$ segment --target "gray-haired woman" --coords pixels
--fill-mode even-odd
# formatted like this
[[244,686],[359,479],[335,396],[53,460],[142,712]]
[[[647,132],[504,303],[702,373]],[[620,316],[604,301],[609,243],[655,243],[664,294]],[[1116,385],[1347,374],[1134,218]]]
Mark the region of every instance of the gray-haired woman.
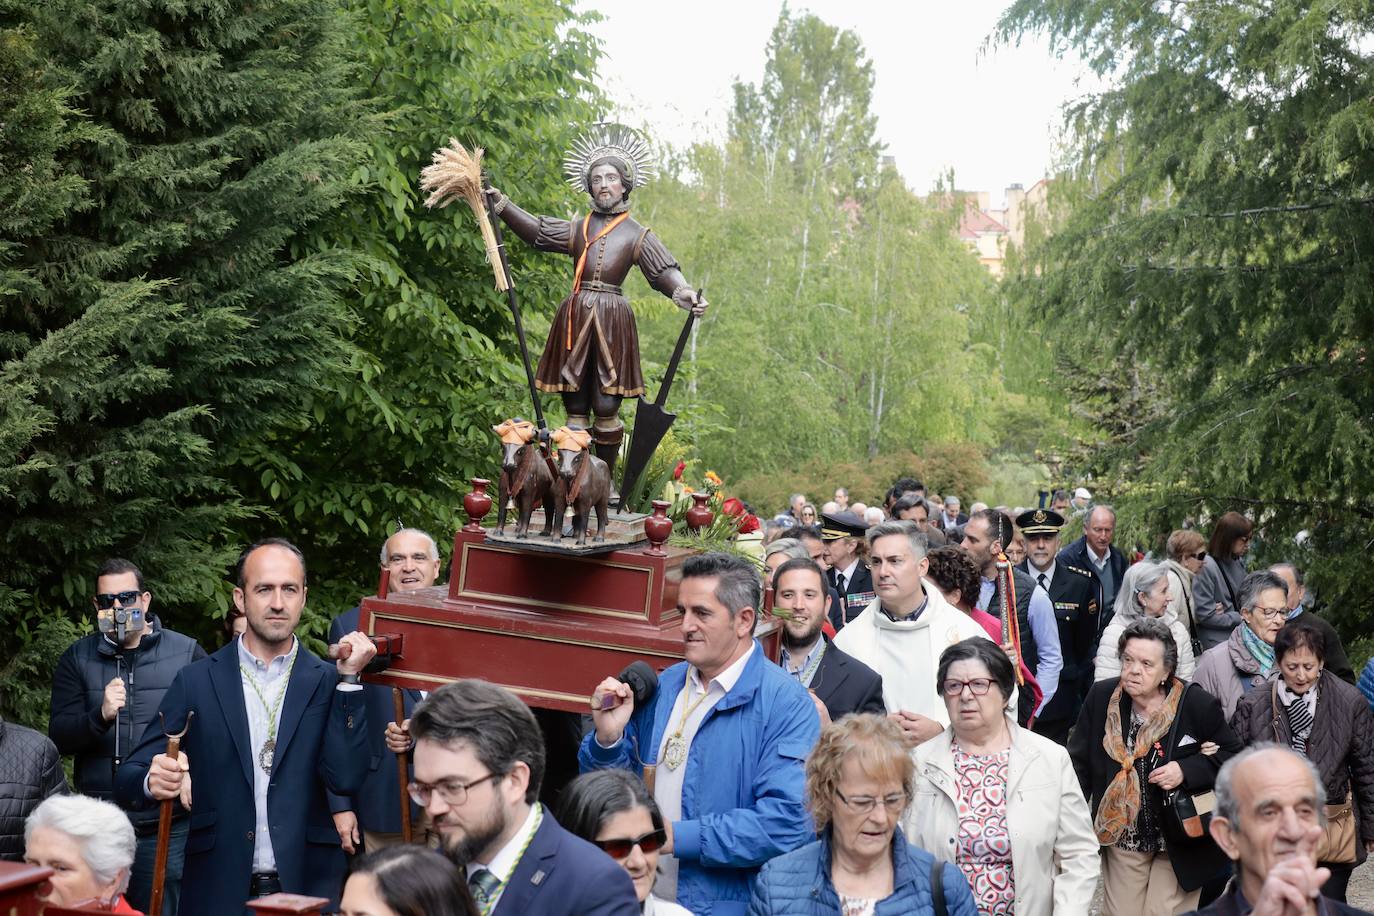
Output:
[[1165,565],[1141,561],[1129,567],[1123,577],[1115,599],[1112,619],[1103,631],[1095,661],[1094,682],[1115,677],[1122,673],[1117,648],[1122,634],[1130,622],[1143,618],[1156,618],[1168,627],[1178,651],[1177,676],[1185,682],[1192,679],[1196,664],[1189,630],[1171,606],[1174,598]]
[[25,862],[52,869],[54,873],[48,880],[48,891],[39,898],[49,905],[67,907],[95,903],[116,913],[139,914],[123,899],[135,853],[136,837],[128,817],[112,803],[84,796],[52,796],[34,809],[25,822]]

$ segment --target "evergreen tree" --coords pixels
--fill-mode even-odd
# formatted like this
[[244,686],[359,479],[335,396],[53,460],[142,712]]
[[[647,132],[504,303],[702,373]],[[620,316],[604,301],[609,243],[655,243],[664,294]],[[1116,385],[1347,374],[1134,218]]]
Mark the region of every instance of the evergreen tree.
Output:
[[[12,613],[32,622],[59,613],[87,616],[94,568],[109,555],[124,555],[143,566],[163,617],[174,627],[205,632],[210,610],[227,606],[229,567],[244,540],[282,529],[265,511],[260,479],[272,437],[282,428],[298,429],[304,406],[350,356],[342,335],[349,317],[338,296],[360,263],[355,251],[307,244],[315,227],[347,201],[368,123],[354,95],[337,8],[323,0],[281,0],[267,5],[230,0],[54,0],[31,8],[29,63],[6,60],[6,74],[48,111],[32,115],[31,150],[17,152],[34,167],[5,170],[6,192],[27,202],[3,225],[4,293],[0,327],[0,432],[6,445],[0,467],[0,580],[28,595]],[[56,191],[42,210],[34,204],[39,180]],[[7,91],[0,103],[41,112]]]
[[[1191,513],[1204,523],[1227,509],[1245,510],[1259,525],[1256,560],[1292,559],[1311,563],[1312,585],[1350,637],[1366,634],[1374,601],[1361,581],[1374,531],[1373,377],[1367,361],[1374,342],[1374,221],[1370,217],[1374,179],[1374,56],[1369,52],[1374,16],[1369,4],[1300,0],[1264,4],[1142,4],[1111,0],[1017,0],[1002,21],[1003,38],[1043,30],[1059,48],[1080,52],[1112,86],[1071,109],[1072,172],[1063,184],[1073,215],[1029,261],[1023,300],[1055,317],[1056,342],[1065,349],[1084,337],[1104,341],[1119,364],[1138,362],[1152,408],[1125,442],[1109,429],[1096,468],[1117,481],[1133,520],[1160,535]],[[1121,373],[1107,386],[1135,397]]]

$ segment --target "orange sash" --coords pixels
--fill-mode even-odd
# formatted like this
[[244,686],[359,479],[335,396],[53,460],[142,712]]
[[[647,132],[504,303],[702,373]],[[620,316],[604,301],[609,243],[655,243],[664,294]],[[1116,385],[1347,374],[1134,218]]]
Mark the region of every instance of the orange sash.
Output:
[[[588,241],[588,230],[591,216],[589,212],[582,225],[582,233],[584,248],[577,261],[572,294],[576,295],[580,288],[582,274],[590,248],[605,237],[629,216],[628,210],[618,215],[600,230],[595,237]],[[573,309],[569,307],[566,340],[566,349],[571,351],[573,344]]]

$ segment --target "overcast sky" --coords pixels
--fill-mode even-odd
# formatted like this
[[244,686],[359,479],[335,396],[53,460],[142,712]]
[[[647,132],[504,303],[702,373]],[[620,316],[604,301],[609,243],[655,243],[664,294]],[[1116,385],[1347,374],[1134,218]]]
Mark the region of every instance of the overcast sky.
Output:
[[[1054,61],[1040,39],[983,53],[982,46],[1006,3],[1001,0],[905,0],[793,0],[792,12],[810,11],[832,25],[857,32],[874,66],[878,134],[910,186],[918,192],[928,191],[940,174],[953,167],[959,189],[990,191],[996,207],[1007,184],[1019,182],[1029,187],[1051,167],[1062,103],[1081,94],[1092,78],[1076,60]],[[603,41],[604,58],[599,66],[607,87],[632,125],[650,128],[657,137],[679,146],[698,136],[722,138],[734,79],[758,83],[763,75],[767,42],[782,5],[778,0],[579,0],[580,8],[597,10],[606,18],[591,29]]]

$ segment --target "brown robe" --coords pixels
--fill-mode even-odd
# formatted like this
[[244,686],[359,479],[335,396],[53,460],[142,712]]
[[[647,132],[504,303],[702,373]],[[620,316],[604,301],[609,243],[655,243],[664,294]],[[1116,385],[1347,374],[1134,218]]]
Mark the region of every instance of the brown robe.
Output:
[[[618,397],[634,397],[644,393],[635,317],[620,287],[632,267],[637,265],[651,286],[668,296],[686,282],[677,263],[652,231],[628,217],[588,250],[579,290],[561,301],[536,373],[536,387],[545,392],[575,392],[581,388],[586,377],[588,358],[594,358],[600,392]],[[589,242],[618,214],[595,213],[574,221],[532,215],[508,202],[500,216],[518,236],[538,250],[568,254],[576,264],[586,246],[583,230]]]

